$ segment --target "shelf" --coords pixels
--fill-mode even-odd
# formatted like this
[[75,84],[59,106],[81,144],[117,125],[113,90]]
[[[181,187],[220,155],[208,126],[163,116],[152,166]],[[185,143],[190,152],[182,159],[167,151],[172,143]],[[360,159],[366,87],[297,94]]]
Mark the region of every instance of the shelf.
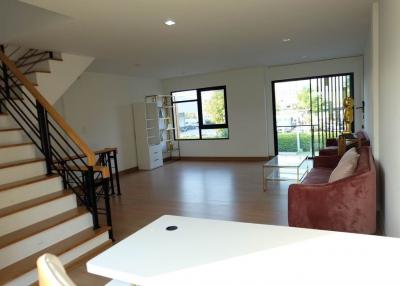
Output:
[[149,127],[151,128],[146,128],[147,130],[151,130],[155,128],[156,127]]
[[160,117],[159,119],[162,120],[166,120],[171,118],[169,117]]
[[153,118],[146,118],[146,120],[150,121],[153,120],[157,120]]
[[160,130],[167,131],[171,131],[176,129],[174,128],[160,128]]
[[161,153],[166,154],[174,152],[181,150],[179,149],[174,149],[169,151],[164,151]]
[[151,96],[146,96],[149,97],[172,97],[172,95],[149,95]]
[[147,139],[157,138],[156,137],[156,136],[148,136]]

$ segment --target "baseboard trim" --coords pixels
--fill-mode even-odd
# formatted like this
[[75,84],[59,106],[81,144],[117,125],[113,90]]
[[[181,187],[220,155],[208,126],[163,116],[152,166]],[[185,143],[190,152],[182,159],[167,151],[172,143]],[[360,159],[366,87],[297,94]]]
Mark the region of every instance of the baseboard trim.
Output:
[[140,169],[136,166],[137,167],[129,168],[127,169],[119,172],[120,177],[122,175],[124,175],[132,173],[140,171],[138,170]]
[[205,157],[187,156],[183,156],[182,155],[181,160],[188,161],[226,161],[231,162],[235,161],[244,162],[251,162],[266,161],[272,158],[272,156],[260,157]]
[[170,162],[178,161],[181,159],[178,157],[166,157],[168,158],[163,158],[163,162],[165,163]]

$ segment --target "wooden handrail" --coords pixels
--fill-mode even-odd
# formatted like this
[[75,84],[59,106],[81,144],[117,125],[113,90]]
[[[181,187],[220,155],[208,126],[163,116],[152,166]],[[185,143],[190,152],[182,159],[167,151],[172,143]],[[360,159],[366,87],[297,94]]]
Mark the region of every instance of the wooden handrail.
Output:
[[87,166],[95,166],[96,160],[94,152],[90,148],[70,126],[64,119],[55,109],[40,93],[26,77],[19,70],[11,60],[0,50],[0,59],[10,70],[14,75],[30,93],[43,107],[54,121],[58,124],[67,135],[78,147],[85,155],[87,158]]
[[[117,151],[117,149],[116,147],[112,147],[110,148],[105,148],[98,150],[93,151],[95,155],[103,154],[106,153],[114,151]],[[63,158],[64,161],[69,161],[76,160],[81,158],[85,158],[86,157],[85,154],[76,154],[78,155],[70,156]],[[57,162],[57,160],[54,161]]]

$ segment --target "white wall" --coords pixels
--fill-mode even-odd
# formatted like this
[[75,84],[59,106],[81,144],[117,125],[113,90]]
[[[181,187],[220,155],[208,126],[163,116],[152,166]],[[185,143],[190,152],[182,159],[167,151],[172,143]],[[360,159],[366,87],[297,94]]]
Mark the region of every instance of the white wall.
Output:
[[168,94],[172,91],[226,85],[228,117],[229,129],[229,140],[210,140],[188,141],[181,141],[181,156],[200,156],[231,157],[261,157],[266,156],[267,152],[266,131],[265,125],[266,119],[266,105],[264,93],[264,68],[250,68],[244,69],[212,73],[203,75],[183,77],[163,80],[164,93]]
[[400,134],[399,130],[400,116],[400,36],[399,27],[400,29],[400,1],[396,0],[381,0],[379,6],[379,55],[380,66],[379,101],[379,132],[380,142],[379,155],[381,167],[381,179],[384,192],[385,232],[387,235],[400,237],[400,182],[399,178],[400,170],[400,161],[399,150]]
[[[181,143],[182,156],[214,156],[219,157],[228,156],[237,157],[274,155],[274,142],[272,96],[271,83],[275,80],[289,79],[354,72],[355,106],[361,106],[363,98],[363,57],[346,58],[292,65],[261,68],[251,68],[227,71],[194,76],[182,77],[163,80],[164,94],[173,91],[223,85],[227,85],[227,95],[230,139],[214,141],[209,140],[197,141],[187,141]],[[355,119],[355,129],[360,129],[363,123],[361,110],[356,110]]]
[[46,98],[53,105],[64,93],[77,79],[86,69],[90,65],[94,59],[93,57],[81,56],[64,53],[62,53],[61,56],[63,60],[61,61],[55,61],[49,60],[50,69],[51,73],[37,73],[36,78],[38,85],[39,90]]
[[373,149],[374,157],[377,161],[379,158],[379,87],[379,6],[377,2],[373,3],[371,17],[371,24],[369,38],[366,47],[364,57],[364,87],[365,111],[365,128],[370,137],[372,149]]
[[[354,72],[354,103],[356,107],[362,105],[363,95],[363,57],[359,57],[353,57],[321,61],[304,63],[282,66],[278,66],[266,68],[266,92],[268,111],[268,123],[267,127],[268,131],[268,148],[270,156],[274,154],[273,118],[272,101],[272,81],[281,80],[316,76],[337,74]],[[357,131],[363,125],[362,114],[361,110],[356,109],[354,118],[355,128]]]
[[88,72],[85,72],[67,91],[55,105],[55,106],[70,124],[94,150],[109,147],[117,147],[119,154],[119,163],[120,171],[137,166],[132,107],[132,103],[138,101],[143,101],[145,95],[161,93],[161,82],[158,80]]

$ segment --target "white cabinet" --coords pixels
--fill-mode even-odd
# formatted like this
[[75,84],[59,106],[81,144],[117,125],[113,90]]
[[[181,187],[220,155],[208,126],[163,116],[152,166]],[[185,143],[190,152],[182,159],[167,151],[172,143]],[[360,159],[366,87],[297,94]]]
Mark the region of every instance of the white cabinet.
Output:
[[163,165],[162,150],[159,137],[159,129],[157,119],[157,106],[154,104],[141,102],[133,104],[133,108],[135,132],[136,147],[138,164],[139,169],[146,170],[150,170],[159,167]]
[[162,166],[163,164],[163,160],[161,144],[157,144],[159,145],[150,145],[149,149],[149,153],[150,169],[151,169]]

